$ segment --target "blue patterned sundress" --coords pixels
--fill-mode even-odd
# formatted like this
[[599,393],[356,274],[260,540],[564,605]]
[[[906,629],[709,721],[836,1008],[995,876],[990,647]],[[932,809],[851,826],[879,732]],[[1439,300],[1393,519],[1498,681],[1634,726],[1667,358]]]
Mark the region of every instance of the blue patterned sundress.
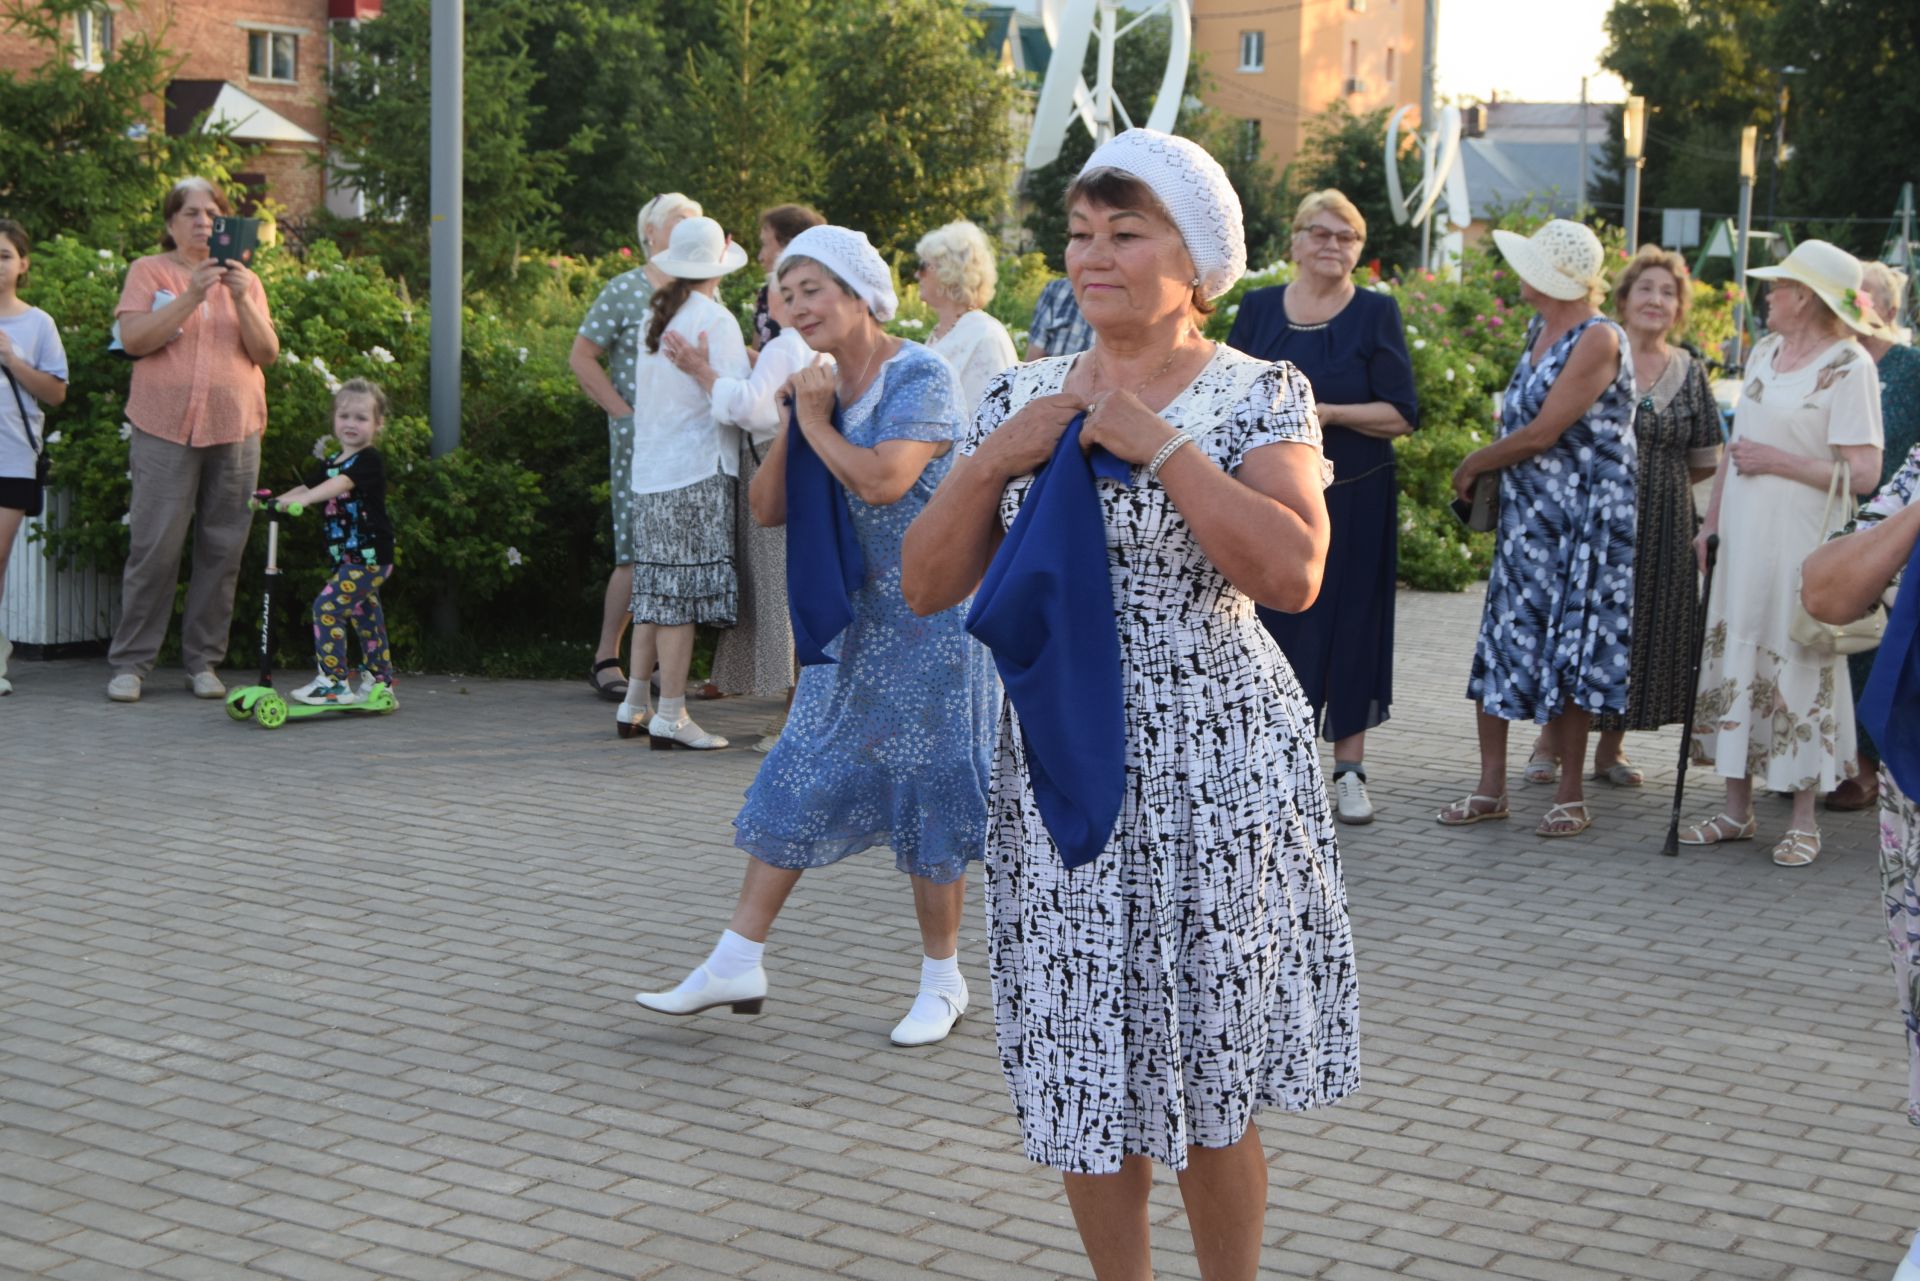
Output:
[[[970,600],[927,618],[912,614],[901,588],[901,545],[907,529],[953,464],[952,450],[930,461],[907,495],[889,506],[872,506],[851,495],[847,498],[868,574],[853,600],[853,622],[827,649],[839,662],[802,668],[789,720],[749,790],[736,824],[736,845],[771,866],[794,869],[823,866],[875,845],[890,845],[899,871],[949,884],[983,855],[987,828],[987,792],[999,710],[999,687],[987,650],[963,630]],[[869,448],[888,440],[955,442],[964,428],[958,379],[943,358],[910,341],[884,365],[871,387],[842,413],[842,432],[852,444]]]
[[1533,422],[1581,336],[1596,324],[1614,328],[1620,345],[1620,369],[1612,383],[1548,451],[1501,471],[1497,542],[1467,694],[1491,716],[1546,724],[1568,710],[1624,712],[1627,704],[1636,527],[1636,445],[1633,427],[1634,384],[1627,337],[1614,323],[1596,315],[1559,338],[1536,365],[1531,355],[1544,323],[1536,317],[1528,331],[1525,349],[1503,399],[1501,437]]

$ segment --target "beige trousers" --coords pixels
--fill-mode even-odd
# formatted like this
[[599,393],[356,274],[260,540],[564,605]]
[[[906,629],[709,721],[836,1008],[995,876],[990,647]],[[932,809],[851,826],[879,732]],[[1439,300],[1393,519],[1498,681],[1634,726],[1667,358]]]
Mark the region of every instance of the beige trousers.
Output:
[[246,503],[256,488],[262,438],[257,435],[232,445],[186,446],[164,440],[135,428],[131,440],[132,497],[130,518],[131,546],[123,577],[121,616],[108,655],[113,672],[144,675],[151,671],[171,621],[183,550],[190,522],[194,533],[190,576],[182,623],[182,659],[189,675],[218,667],[226,656],[235,591],[253,516]]

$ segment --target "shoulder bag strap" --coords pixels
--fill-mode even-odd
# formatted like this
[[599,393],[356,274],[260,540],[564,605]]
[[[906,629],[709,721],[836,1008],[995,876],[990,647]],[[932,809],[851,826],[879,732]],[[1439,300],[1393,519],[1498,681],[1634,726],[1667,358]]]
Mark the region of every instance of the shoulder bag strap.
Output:
[[30,417],[25,407],[22,391],[11,369],[0,365],[0,373],[4,373],[12,391],[13,397],[21,419],[23,430],[36,457],[42,453],[43,448],[41,440],[35,437],[32,427]]

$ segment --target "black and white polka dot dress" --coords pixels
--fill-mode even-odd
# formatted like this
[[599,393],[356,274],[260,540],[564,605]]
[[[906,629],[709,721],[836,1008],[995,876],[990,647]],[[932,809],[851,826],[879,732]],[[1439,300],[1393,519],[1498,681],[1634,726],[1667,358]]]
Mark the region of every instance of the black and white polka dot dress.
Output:
[[[1335,1102],[1358,1086],[1357,981],[1338,852],[1307,706],[1287,662],[1257,619],[1254,603],[1215,570],[1163,488],[1136,468],[1131,488],[1101,481],[1126,704],[1128,788],[1113,838],[1097,861],[1065,870],[1035,806],[1013,709],[1004,710],[993,775],[986,870],[998,1046],[1030,1159],[1073,1173],[1113,1173],[1131,1153],[1184,1169],[1188,1148],[1232,1145],[1262,1105],[1298,1110]],[[1321,443],[1307,379],[1291,366],[1257,361],[1222,345],[1193,384],[1161,413],[1231,473],[1251,449],[1280,442]],[[1029,400],[1061,390],[1073,357],[1014,367],[989,385],[965,449],[972,449]],[[1008,485],[999,514],[1010,526],[1031,483],[1026,477]]]

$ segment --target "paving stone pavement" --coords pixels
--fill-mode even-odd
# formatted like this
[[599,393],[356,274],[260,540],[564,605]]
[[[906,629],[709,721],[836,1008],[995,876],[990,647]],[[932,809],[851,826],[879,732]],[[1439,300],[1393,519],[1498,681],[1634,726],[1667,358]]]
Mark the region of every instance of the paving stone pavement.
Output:
[[[1056,1177],[1024,1162],[992,1048],[977,894],[962,939],[977,1009],[941,1047],[900,1052],[884,1039],[913,992],[918,952],[906,886],[879,850],[805,878],[784,915],[769,957],[777,986],[764,1016],[666,1020],[638,1012],[631,991],[676,982],[723,925],[742,869],[729,824],[758,754],[650,753],[611,734],[611,708],[574,684],[410,678],[397,717],[257,729],[190,698],[163,672],[141,706],[108,705],[100,662],[16,664],[17,695],[0,702],[0,1268],[6,1277],[454,1281],[458,1278],[969,1278],[992,1281],[1088,1277]],[[1571,841],[1530,835],[1546,791],[1515,784],[1516,820],[1450,832],[1430,818],[1473,780],[1472,725],[1462,691],[1479,598],[1403,595],[1397,716],[1372,738],[1378,823],[1342,831],[1362,968],[1364,1091],[1336,1109],[1263,1119],[1272,1177],[1264,1276],[1792,1281],[1889,1277],[1920,1214],[1904,1100],[1905,1059],[1883,941],[1869,816],[1827,816],[1829,854],[1805,871],[1773,869],[1761,844],[1662,859],[1673,739],[1633,738],[1649,787],[1596,794],[1596,827]],[[1159,1275],[1198,1276],[1171,1178],[1155,1192]],[[698,708],[709,727],[750,740],[768,705],[730,701]],[[1700,778],[1688,810],[1711,813],[1719,789]],[[1784,827],[1785,802],[1766,800],[1762,835]]]

